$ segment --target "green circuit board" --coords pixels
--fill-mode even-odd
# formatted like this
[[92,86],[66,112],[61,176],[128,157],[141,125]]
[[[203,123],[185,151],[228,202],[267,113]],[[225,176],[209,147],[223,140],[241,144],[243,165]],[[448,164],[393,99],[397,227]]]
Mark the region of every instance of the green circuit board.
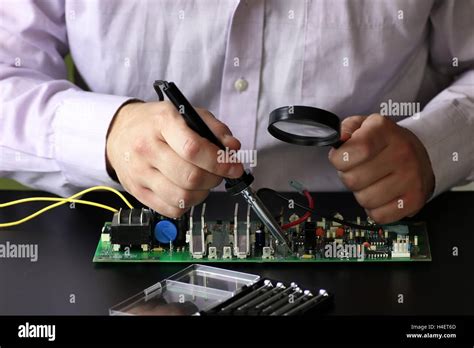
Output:
[[[230,222],[210,221],[205,223],[204,229],[198,222],[186,234],[186,241],[178,245],[163,245],[157,242],[141,246],[127,245],[115,245],[111,240],[112,227],[110,222],[105,223],[93,260],[98,263],[125,262],[215,263],[253,262],[257,263],[352,262],[422,262],[431,261],[431,255],[428,236],[425,223],[421,222],[397,223],[383,226],[378,232],[357,230],[338,225],[334,226],[327,222],[308,222],[297,228],[288,230],[287,236],[290,241],[291,253],[280,254],[269,233],[262,228],[259,222],[242,223],[237,230]],[[263,233],[265,241],[263,245],[258,245],[257,233]],[[196,238],[201,248],[196,252]],[[240,243],[241,248],[234,247]],[[311,234],[320,234],[315,237]]]

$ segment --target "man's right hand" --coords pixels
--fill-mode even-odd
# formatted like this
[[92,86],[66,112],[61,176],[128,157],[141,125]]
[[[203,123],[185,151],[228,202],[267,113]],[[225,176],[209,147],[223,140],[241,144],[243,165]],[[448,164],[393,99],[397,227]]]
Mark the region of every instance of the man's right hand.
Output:
[[[179,217],[192,206],[201,203],[207,196],[210,189],[220,184],[222,177],[237,178],[243,174],[243,165],[238,163],[218,163],[218,147],[196,133],[187,126],[183,118],[169,101],[148,103],[136,102],[125,104],[117,113],[110,127],[107,139],[106,152],[108,167],[114,171],[123,187],[145,205],[168,217]],[[227,126],[215,118],[210,112],[203,109],[195,109],[224,146],[237,151],[240,147],[240,143],[231,133]]]

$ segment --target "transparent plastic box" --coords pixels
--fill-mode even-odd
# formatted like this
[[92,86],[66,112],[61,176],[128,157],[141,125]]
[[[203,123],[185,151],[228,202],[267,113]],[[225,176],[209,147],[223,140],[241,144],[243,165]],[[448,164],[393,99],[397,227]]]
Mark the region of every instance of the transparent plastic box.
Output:
[[234,296],[245,286],[249,286],[257,282],[261,278],[256,275],[197,264],[194,264],[171,276],[151,286],[139,293],[112,307],[109,311],[110,315],[198,315],[200,311],[205,311]]

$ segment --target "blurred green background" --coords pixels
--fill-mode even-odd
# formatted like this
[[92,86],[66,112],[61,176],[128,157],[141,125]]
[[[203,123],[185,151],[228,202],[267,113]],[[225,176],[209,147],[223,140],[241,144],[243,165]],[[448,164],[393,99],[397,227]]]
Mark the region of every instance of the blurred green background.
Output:
[[[0,178],[0,191],[1,189],[12,190],[28,190],[29,188],[22,185],[13,180],[2,178]],[[69,81],[74,82],[74,65],[72,59],[70,55],[69,55],[65,57],[65,61],[67,68],[68,75],[67,77]]]

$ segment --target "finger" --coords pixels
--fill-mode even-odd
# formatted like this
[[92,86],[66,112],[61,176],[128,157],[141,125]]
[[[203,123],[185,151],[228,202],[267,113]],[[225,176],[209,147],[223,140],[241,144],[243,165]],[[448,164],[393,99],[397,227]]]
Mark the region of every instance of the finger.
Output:
[[341,140],[345,142],[349,139],[356,130],[359,129],[362,124],[367,117],[368,116],[362,116],[356,115],[358,116],[351,116],[344,119],[341,123]]
[[222,177],[211,173],[192,164],[186,161],[176,154],[169,145],[161,141],[157,140],[153,147],[153,155],[151,156],[149,165],[158,170],[176,185],[182,188],[190,190],[207,190],[217,186],[222,181]]
[[393,129],[391,124],[387,121],[385,117],[378,115],[372,115],[367,117],[359,128],[354,131],[350,139],[345,142],[342,146],[337,149],[332,149],[329,153],[329,159],[337,170],[345,172],[373,158],[382,151],[388,144],[388,133]]
[[396,199],[393,200],[382,206],[378,207],[374,209],[366,209],[367,214],[376,222],[380,224],[385,224],[397,221],[409,215],[413,215],[420,210],[424,203],[422,195],[415,192],[409,192]]
[[148,168],[140,178],[139,183],[142,186],[149,189],[155,193],[163,202],[172,207],[179,208],[187,208],[200,203],[206,198],[209,192],[208,190],[187,190],[175,185],[161,173],[157,170],[153,168]]
[[158,212],[158,213],[171,218],[177,218],[183,215],[190,208],[181,208],[169,205],[165,202],[157,195],[151,190],[145,187],[136,185],[129,192],[140,201],[140,202]]
[[384,205],[401,196],[406,188],[407,183],[401,180],[399,175],[392,173],[376,182],[368,187],[362,190],[354,192],[354,196],[361,206],[367,209],[374,209]]
[[160,128],[161,135],[174,151],[182,158],[188,162],[193,164],[209,172],[223,177],[236,178],[240,177],[243,173],[243,166],[239,163],[220,163],[218,160],[218,152],[219,148],[206,139],[200,136],[188,127],[177,111],[176,112],[167,114],[160,122]]
[[354,192],[362,190],[366,188],[395,171],[396,169],[394,161],[387,161],[388,155],[388,147],[387,147],[373,159],[349,170],[345,172],[338,172],[341,180],[348,189]]
[[214,116],[210,111],[199,108],[195,108],[203,120],[224,146],[234,150],[238,150],[241,148],[241,144],[239,140],[233,136],[231,131],[228,126],[223,123]]

